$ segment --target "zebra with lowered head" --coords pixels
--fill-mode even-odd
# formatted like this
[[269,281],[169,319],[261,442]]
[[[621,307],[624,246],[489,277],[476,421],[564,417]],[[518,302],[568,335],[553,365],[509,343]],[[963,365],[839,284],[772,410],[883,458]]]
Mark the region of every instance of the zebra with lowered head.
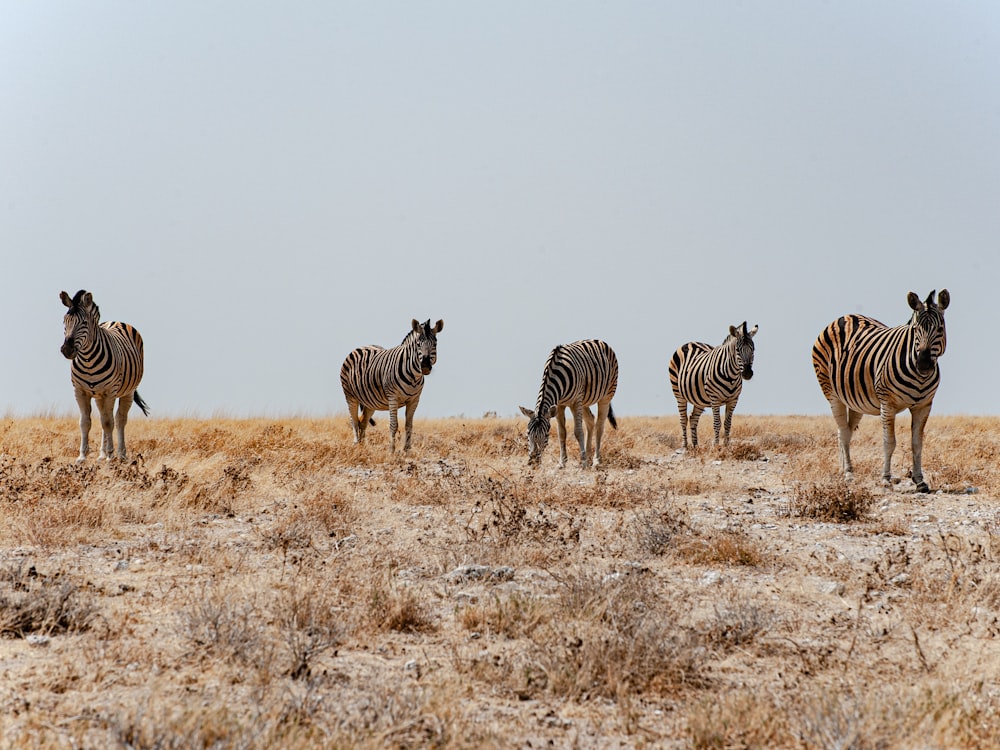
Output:
[[388,349],[375,345],[358,348],[349,353],[341,367],[341,383],[347,403],[356,443],[362,443],[368,423],[375,425],[371,415],[377,410],[389,410],[390,452],[394,452],[398,427],[397,410],[401,407],[406,407],[404,452],[411,448],[413,417],[421,396],[425,376],[429,375],[437,358],[437,336],[443,329],[443,320],[439,320],[433,327],[428,319],[423,325],[414,318],[409,331],[399,346]]
[[[133,401],[148,417],[149,409],[136,390],[143,375],[143,341],[138,331],[127,323],[115,322],[100,323],[100,311],[90,292],[81,289],[72,298],[63,290],[59,296],[67,310],[64,317],[64,341],[60,350],[66,358],[72,360],[71,377],[80,414],[81,445],[77,463],[83,462],[89,452],[89,432],[91,425],[91,399],[96,401],[102,425],[102,440],[99,459],[112,460],[114,453],[115,436],[117,432],[118,458],[126,458],[125,427]],[[118,399],[117,414],[113,409]]]
[[949,292],[942,289],[936,300],[933,290],[924,302],[914,292],[909,292],[907,301],[913,313],[908,323],[891,328],[871,318],[856,314],[842,316],[830,324],[817,338],[812,349],[812,362],[820,386],[831,407],[838,429],[841,468],[849,480],[852,476],[853,468],[850,456],[850,438],[864,414],[880,415],[883,428],[883,482],[891,487],[891,460],[895,447],[895,415],[908,408],[911,415],[912,480],[920,493],[930,491],[922,472],[922,456],[923,434],[940,378],[937,361],[947,348],[944,312],[950,302]]
[[[548,443],[552,416],[556,418],[560,449],[560,468],[565,466],[567,458],[565,407],[572,409],[574,420],[574,434],[579,445],[581,466],[587,468],[591,453],[595,467],[601,463],[601,445],[605,419],[616,429],[617,424],[611,403],[616,391],[618,376],[618,362],[615,353],[607,343],[599,340],[583,340],[568,344],[556,346],[549,355],[544,367],[542,381],[534,411],[521,406],[520,410],[528,419],[529,464],[537,464]],[[594,416],[588,407],[597,403],[596,430]],[[586,443],[584,439],[583,422],[586,422]]]
[[688,447],[688,404],[691,404],[690,424],[691,444],[694,449],[698,446],[698,421],[705,408],[713,409],[714,445],[718,446],[721,426],[720,409],[725,404],[724,444],[729,445],[733,413],[741,393],[743,380],[752,379],[755,348],[753,338],[758,330],[758,325],[749,330],[745,321],[739,326],[730,326],[726,339],[717,347],[699,342],[685,343],[675,351],[669,363],[668,374],[679,412],[683,449]]

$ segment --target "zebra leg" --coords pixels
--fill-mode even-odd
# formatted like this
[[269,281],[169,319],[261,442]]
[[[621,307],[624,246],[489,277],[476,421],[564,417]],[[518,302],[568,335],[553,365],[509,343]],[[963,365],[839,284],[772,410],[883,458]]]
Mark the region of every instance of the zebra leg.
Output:
[[128,419],[128,414],[134,400],[134,396],[130,393],[129,395],[118,398],[118,408],[115,417],[115,429],[118,447],[118,452],[117,454],[120,459],[125,460],[127,455],[125,436],[125,429]]
[[395,398],[390,398],[388,402],[389,404],[389,422],[390,444],[390,453],[395,453],[396,436],[398,428],[398,414],[397,414],[399,405]]
[[406,405],[405,420],[405,433],[404,452],[410,450],[411,444],[413,420],[417,406],[419,402],[419,396]]
[[587,458],[586,445],[584,431],[584,418],[583,414],[585,411],[590,414],[589,409],[585,407],[580,402],[574,405],[573,409],[574,425],[574,434],[579,446],[581,466],[587,468]]
[[832,413],[838,428],[838,440],[840,465],[846,479],[850,480],[853,475],[853,468],[850,456],[850,444],[853,431],[849,422],[847,405],[835,398],[829,399]]
[[75,395],[80,412],[80,420],[79,420],[81,435],[80,452],[76,462],[80,463],[84,462],[89,452],[89,432],[92,423],[91,416],[92,409],[90,396],[77,391]]
[[370,407],[362,406],[358,424],[358,433],[360,437],[356,442],[362,442],[365,436],[367,427],[371,424],[374,424],[371,418],[375,411],[375,409]]
[[565,467],[567,460],[567,434],[565,412],[564,407],[557,407],[555,415],[557,426],[557,434],[559,439],[560,453],[560,460],[559,464],[560,468]]
[[604,427],[610,407],[610,401],[606,403],[600,402],[597,409],[596,432],[596,444],[594,456],[594,465],[597,466],[601,464],[601,447]]
[[721,405],[712,405],[713,418],[714,440],[714,446],[718,446],[720,441],[721,421],[720,417]]
[[686,401],[679,398],[677,400],[682,436],[682,447],[685,451],[688,446],[688,439],[687,428],[688,424],[687,405]]
[[113,458],[114,452],[114,406],[115,398],[112,396],[99,396],[95,398],[100,416],[102,429],[102,440],[101,449],[98,459],[104,459],[109,461]]
[[724,446],[729,446],[730,442],[731,428],[734,410],[737,402],[734,401],[727,404],[724,425],[724,435],[723,442]]
[[698,444],[698,423],[705,408],[693,405],[689,421],[690,427],[692,448],[697,450]]
[[896,446],[895,427],[895,418],[896,412],[891,409],[884,401],[881,406],[881,416],[883,427],[883,451],[884,455],[883,470],[883,483],[887,486],[891,486],[892,482],[891,471],[891,459]]
[[931,403],[924,407],[910,409],[911,415],[911,435],[912,457],[913,462],[911,476],[918,492],[929,492],[930,488],[924,480],[922,470],[922,454],[923,432],[931,410]]
[[599,451],[595,452],[594,448],[595,430],[595,421],[594,416],[589,407],[585,407],[582,412],[586,429],[586,449],[582,460],[585,467],[590,465],[590,460],[593,456],[595,465],[599,463]]
[[347,398],[348,412],[354,436],[354,444],[358,444],[363,440],[365,427],[368,421],[362,418],[359,421],[358,410],[360,405],[358,401],[353,399]]

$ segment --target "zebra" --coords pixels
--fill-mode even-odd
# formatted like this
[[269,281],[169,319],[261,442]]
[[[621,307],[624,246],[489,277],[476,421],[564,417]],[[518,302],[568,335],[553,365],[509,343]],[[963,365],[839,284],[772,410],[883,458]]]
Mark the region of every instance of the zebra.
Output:
[[871,318],[856,314],[842,316],[830,324],[817,338],[812,349],[812,361],[818,382],[830,406],[838,428],[840,463],[846,479],[851,479],[853,471],[849,448],[852,435],[864,414],[880,415],[883,428],[883,482],[891,487],[891,460],[895,447],[895,415],[908,408],[911,414],[912,478],[918,492],[928,492],[929,488],[923,477],[921,462],[924,430],[940,378],[937,360],[946,350],[946,337],[944,313],[950,302],[950,293],[943,288],[935,301],[935,290],[922,302],[917,294],[909,291],[907,299],[912,315],[908,323],[891,328]]
[[678,406],[683,448],[688,448],[688,404],[691,403],[690,428],[692,448],[698,448],[698,422],[703,411],[710,407],[713,413],[714,433],[714,446],[719,445],[721,423],[720,412],[722,404],[726,406],[724,437],[724,445],[729,446],[732,419],[742,388],[742,381],[753,378],[754,341],[759,325],[748,330],[746,320],[741,325],[729,327],[729,332],[722,344],[715,347],[699,342],[688,342],[679,347],[672,356],[668,368],[669,379]]
[[[60,350],[66,358],[72,360],[71,379],[80,413],[81,444],[77,463],[83,463],[89,452],[89,432],[91,425],[91,398],[96,401],[102,424],[102,440],[99,460],[112,460],[114,453],[113,426],[117,434],[118,458],[126,459],[125,427],[133,401],[147,417],[149,408],[137,391],[143,372],[143,339],[132,325],[120,322],[100,323],[100,311],[90,292],[81,289],[72,298],[63,290],[59,296],[67,311],[64,317],[64,341]],[[119,409],[114,414],[115,398]]]
[[[538,464],[548,443],[551,417],[556,417],[560,449],[560,468],[564,467],[567,461],[565,407],[571,407],[574,419],[574,433],[580,448],[580,460],[583,468],[588,467],[588,457],[593,453],[593,465],[598,466],[601,462],[601,445],[605,419],[617,430],[617,423],[611,404],[617,388],[618,362],[615,353],[606,342],[590,339],[556,346],[549,355],[544,366],[541,386],[534,411],[521,405],[520,410],[528,419],[527,432],[529,448],[529,465]],[[598,407],[595,432],[595,420],[589,406],[596,403]],[[583,427],[584,420],[588,429],[585,444]]]
[[437,336],[443,329],[443,320],[439,320],[432,328],[429,318],[423,325],[413,318],[410,330],[398,346],[388,349],[375,345],[354,349],[346,358],[341,369],[341,383],[347,403],[354,434],[354,444],[360,444],[364,439],[366,427],[375,423],[371,416],[377,410],[389,410],[390,453],[394,453],[398,426],[397,411],[400,407],[406,407],[404,452],[411,448],[413,418],[421,396],[425,376],[430,374],[437,359]]

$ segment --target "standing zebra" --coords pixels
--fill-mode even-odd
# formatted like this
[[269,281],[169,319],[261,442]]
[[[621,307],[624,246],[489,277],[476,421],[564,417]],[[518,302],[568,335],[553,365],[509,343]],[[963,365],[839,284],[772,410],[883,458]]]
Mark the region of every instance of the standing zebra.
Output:
[[399,346],[389,349],[376,345],[357,348],[348,355],[341,368],[341,383],[347,403],[355,438],[355,445],[362,442],[369,422],[373,425],[372,414],[377,410],[389,410],[390,452],[394,452],[398,425],[397,409],[406,406],[404,451],[411,448],[412,421],[421,396],[425,376],[430,374],[436,359],[437,334],[443,330],[443,320],[439,320],[432,328],[428,319],[423,325],[414,318],[412,327]]
[[[565,407],[571,407],[574,418],[574,433],[579,445],[582,468],[588,467],[588,458],[593,452],[593,465],[599,466],[601,445],[605,418],[615,430],[618,426],[610,403],[617,389],[618,363],[615,353],[607,343],[597,340],[585,340],[554,347],[544,366],[542,381],[535,409],[531,410],[521,406],[520,411],[529,418],[527,432],[529,447],[529,464],[537,464],[548,443],[551,417],[556,416],[560,446],[560,468],[565,466],[567,459]],[[596,403],[598,407],[595,444],[595,419],[588,406]],[[587,429],[586,443],[584,442],[583,425],[585,420]]]
[[[66,358],[72,360],[71,377],[80,414],[81,445],[77,463],[84,462],[89,451],[89,430],[91,426],[91,398],[96,400],[102,427],[102,441],[99,459],[111,460],[114,453],[113,425],[117,433],[118,457],[125,460],[126,448],[124,432],[129,410],[134,401],[148,417],[148,407],[136,390],[143,376],[143,339],[132,325],[120,322],[100,323],[100,312],[89,291],[81,290],[72,298],[63,290],[59,298],[68,309],[64,317],[64,341],[60,350]],[[118,401],[117,415],[113,412],[116,397]]]
[[720,407],[726,405],[724,444],[729,445],[732,419],[742,388],[742,381],[753,377],[754,339],[758,326],[748,331],[746,320],[741,326],[730,326],[728,335],[721,345],[715,347],[699,342],[684,343],[673,355],[668,366],[668,374],[679,411],[683,448],[687,450],[688,404],[691,403],[690,428],[692,448],[698,448],[697,425],[704,408],[713,410],[714,444],[719,444],[721,422]]
[[930,491],[923,477],[921,462],[923,433],[939,381],[938,357],[944,353],[946,346],[944,311],[950,303],[949,291],[942,289],[936,303],[934,290],[923,303],[915,293],[908,292],[908,303],[913,312],[909,323],[890,328],[871,318],[856,314],[839,317],[821,333],[813,345],[812,360],[819,384],[830,405],[838,427],[841,468],[849,480],[853,471],[849,448],[852,434],[864,414],[880,415],[883,427],[883,481],[891,486],[891,459],[895,446],[895,415],[908,408],[911,414],[912,478],[918,492]]

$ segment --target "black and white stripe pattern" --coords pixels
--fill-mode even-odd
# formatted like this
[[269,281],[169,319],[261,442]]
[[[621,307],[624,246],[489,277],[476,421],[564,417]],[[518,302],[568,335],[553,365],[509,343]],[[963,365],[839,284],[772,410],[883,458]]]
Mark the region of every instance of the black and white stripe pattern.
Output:
[[943,311],[949,306],[950,296],[947,290],[942,290],[935,301],[934,290],[923,303],[913,291],[908,294],[908,303],[913,312],[909,323],[891,328],[871,318],[856,314],[839,317],[819,335],[812,349],[813,366],[820,386],[831,407],[838,428],[841,467],[849,479],[853,471],[849,448],[852,434],[864,414],[880,415],[883,427],[883,481],[891,485],[891,459],[895,446],[895,415],[908,408],[911,414],[912,478],[919,491],[925,492],[929,489],[923,478],[921,460],[924,429],[939,382],[938,358],[946,349],[946,332]]
[[389,410],[390,452],[394,452],[398,426],[397,411],[401,406],[406,408],[404,450],[410,450],[413,417],[421,396],[425,376],[429,374],[437,358],[436,350],[437,336],[443,329],[443,320],[439,320],[432,328],[429,320],[421,324],[414,318],[410,331],[399,346],[389,349],[374,345],[354,349],[346,358],[341,369],[341,383],[347,403],[356,443],[362,442],[373,413],[377,410]]
[[[64,341],[61,350],[65,357],[72,360],[71,377],[80,414],[81,444],[78,462],[84,461],[89,451],[89,430],[91,426],[91,398],[96,401],[102,424],[102,442],[99,458],[110,460],[114,454],[114,430],[117,434],[118,458],[126,458],[124,430],[133,400],[148,417],[148,408],[136,390],[143,375],[143,339],[132,325],[119,322],[100,323],[100,312],[90,292],[81,289],[71,298],[64,290],[59,297],[68,309],[64,317]],[[117,414],[113,409],[117,398],[118,402]]]
[[701,415],[706,408],[712,408],[714,427],[714,444],[719,445],[721,423],[720,407],[726,405],[724,444],[729,445],[732,417],[742,389],[743,380],[753,378],[754,340],[758,325],[749,331],[745,320],[740,326],[730,326],[729,334],[720,346],[715,347],[699,342],[689,342],[678,348],[671,358],[668,369],[671,386],[678,405],[683,447],[688,447],[688,403],[691,405],[690,423],[691,445],[696,449],[698,445],[697,425]]
[[[560,467],[565,466],[567,459],[565,407],[571,408],[574,416],[574,433],[580,448],[580,461],[585,469],[589,464],[588,458],[592,453],[594,466],[601,463],[600,452],[605,418],[616,429],[617,425],[611,404],[617,388],[618,362],[615,353],[607,343],[599,340],[585,340],[554,347],[544,366],[542,381],[535,409],[519,408],[528,419],[529,464],[537,464],[548,443],[551,417],[556,417],[560,447]],[[595,432],[595,419],[588,406],[596,403],[598,408]],[[587,429],[586,442],[584,441],[583,426],[585,420]]]

